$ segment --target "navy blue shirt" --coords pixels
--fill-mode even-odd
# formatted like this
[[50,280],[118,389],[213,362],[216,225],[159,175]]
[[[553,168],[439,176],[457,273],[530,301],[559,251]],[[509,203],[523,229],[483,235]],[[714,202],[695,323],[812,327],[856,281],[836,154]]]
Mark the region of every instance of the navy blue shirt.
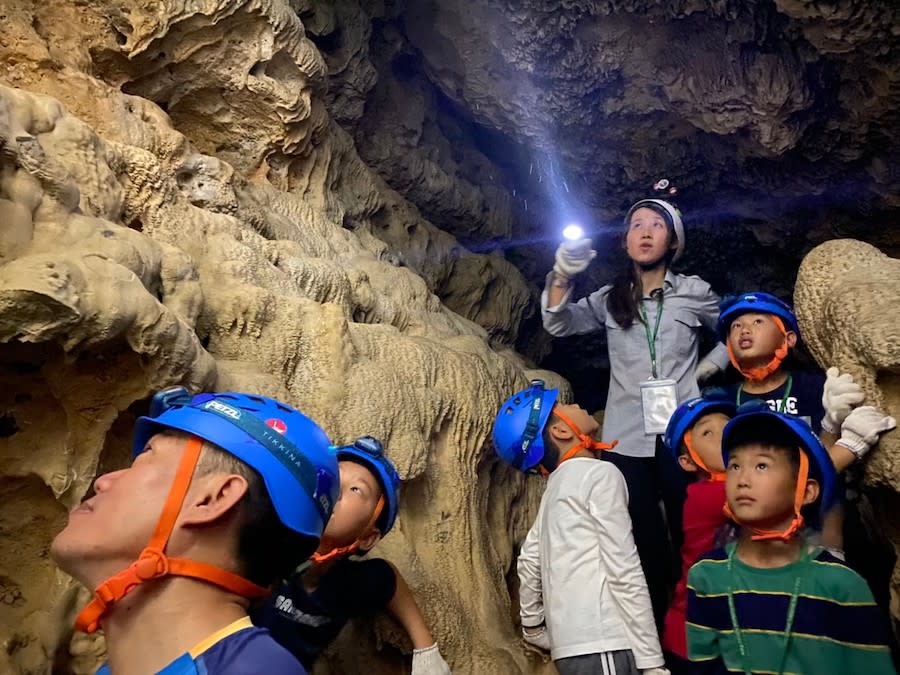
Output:
[[[307,671],[287,650],[279,645],[266,630],[253,626],[248,616],[220,630],[158,672],[157,675],[257,675],[261,673],[284,675],[307,675]],[[106,663],[98,670],[96,675],[113,675]]]
[[357,617],[371,615],[385,608],[393,597],[396,589],[396,576],[392,568],[385,560],[377,558],[363,561],[340,560],[323,576],[315,590],[307,592],[303,584],[302,573],[296,575],[279,587],[251,613],[254,624],[269,630],[274,638],[287,649],[307,668],[311,668],[316,659],[337,636],[348,620]]
[[729,397],[739,404],[752,400],[764,400],[772,410],[799,416],[809,423],[817,435],[821,432],[821,424],[824,413],[822,399],[825,377],[821,372],[796,371],[789,374],[792,379],[790,390],[785,401],[785,396],[788,386],[788,381],[769,392],[755,394],[744,391],[740,383],[726,387]]

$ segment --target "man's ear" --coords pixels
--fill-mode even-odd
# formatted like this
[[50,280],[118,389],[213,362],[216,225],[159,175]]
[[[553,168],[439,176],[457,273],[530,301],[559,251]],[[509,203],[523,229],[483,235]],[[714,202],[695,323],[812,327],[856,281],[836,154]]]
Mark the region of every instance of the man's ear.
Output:
[[242,499],[249,489],[249,485],[246,478],[238,474],[212,473],[203,476],[194,478],[179,517],[181,523],[187,525],[202,525],[212,523],[230,513]]
[[690,457],[687,453],[683,453],[678,456],[678,463],[683,470],[691,473],[698,472],[699,468],[696,464]]
[[803,505],[813,504],[819,496],[821,491],[819,482],[809,477],[807,480],[806,488],[803,499]]
[[797,334],[793,331],[786,331],[786,341],[789,348],[794,348],[797,343]]

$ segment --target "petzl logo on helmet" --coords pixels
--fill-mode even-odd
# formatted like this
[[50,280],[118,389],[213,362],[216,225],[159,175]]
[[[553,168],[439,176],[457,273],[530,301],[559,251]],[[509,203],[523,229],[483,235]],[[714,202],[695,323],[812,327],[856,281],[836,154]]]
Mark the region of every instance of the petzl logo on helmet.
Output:
[[276,418],[270,418],[265,421],[265,424],[283,436],[285,434],[288,428],[286,424],[283,420]]
[[241,412],[238,410],[230,406],[213,399],[208,402],[204,405],[204,408],[209,409],[213,409],[233,419],[237,420],[241,418]]

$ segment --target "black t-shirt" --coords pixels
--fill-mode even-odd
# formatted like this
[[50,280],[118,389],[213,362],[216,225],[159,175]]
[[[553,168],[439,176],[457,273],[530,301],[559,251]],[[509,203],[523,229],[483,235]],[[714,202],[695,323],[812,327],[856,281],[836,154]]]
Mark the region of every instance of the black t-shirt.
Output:
[[309,670],[317,658],[337,636],[349,619],[373,614],[385,608],[395,594],[396,576],[389,564],[383,559],[355,561],[345,559],[338,562],[321,580],[317,588],[311,593],[307,593],[303,586],[301,575],[296,575],[279,587],[250,613],[255,626],[267,628],[278,643],[290,651]]
[[[824,373],[816,372],[796,371],[789,374],[789,379],[779,387],[767,393],[754,394],[744,391],[740,383],[731,385],[725,388],[731,398],[739,404],[748,401],[756,399],[765,401],[772,410],[778,411],[800,416],[810,424],[817,435],[821,432],[821,424],[824,413],[822,398],[825,379]],[[787,401],[784,397],[790,385],[790,390],[787,394]]]

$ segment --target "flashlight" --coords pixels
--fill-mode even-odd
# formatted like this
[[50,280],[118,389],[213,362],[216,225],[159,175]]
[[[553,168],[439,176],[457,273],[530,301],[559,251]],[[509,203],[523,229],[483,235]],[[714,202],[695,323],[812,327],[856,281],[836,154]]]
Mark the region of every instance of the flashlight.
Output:
[[565,239],[571,241],[578,241],[584,237],[584,232],[582,227],[576,224],[570,224],[564,228],[562,234]]

